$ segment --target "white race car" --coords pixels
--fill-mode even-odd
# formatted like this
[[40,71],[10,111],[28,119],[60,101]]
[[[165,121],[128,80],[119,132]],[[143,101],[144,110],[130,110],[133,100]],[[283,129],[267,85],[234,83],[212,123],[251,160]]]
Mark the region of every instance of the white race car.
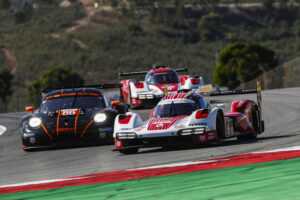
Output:
[[[178,144],[198,144],[207,142],[211,142],[219,144],[225,139],[235,137],[239,139],[251,138],[255,138],[264,131],[264,124],[261,118],[260,99],[257,104],[254,100],[239,100],[232,102],[231,110],[225,114],[224,109],[224,104],[220,104],[212,109],[204,97],[196,92],[170,94],[164,97],[152,111],[149,120],[143,122],[141,118],[138,114],[132,112],[128,112],[124,115],[118,115],[115,120],[114,132],[115,144],[116,150],[126,154],[131,153],[137,153],[138,149],[142,147],[160,147]],[[220,92],[213,93],[210,95],[235,94],[256,93],[256,89],[252,90],[247,90]]]
[[202,77],[197,76],[193,77],[189,75],[178,75],[177,72],[182,72],[187,71],[187,68],[174,69],[162,66],[154,66],[150,71],[130,72],[120,72],[120,77],[126,76],[141,75],[146,74],[145,81],[137,81],[133,79],[126,79],[121,81],[122,86],[121,93],[121,100],[126,103],[132,108],[139,107],[147,107],[149,106],[154,107],[163,97],[165,93],[175,93],[179,90],[186,89],[196,89],[200,86],[204,85]]

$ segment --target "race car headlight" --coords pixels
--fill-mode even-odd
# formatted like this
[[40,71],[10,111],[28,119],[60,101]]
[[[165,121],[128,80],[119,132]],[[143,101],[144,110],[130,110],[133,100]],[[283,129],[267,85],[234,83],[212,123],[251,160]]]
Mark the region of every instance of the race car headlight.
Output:
[[136,134],[133,132],[134,133],[127,132],[123,132],[125,133],[118,133],[116,134],[116,138],[121,140],[124,139],[135,139],[136,138]]
[[104,122],[107,118],[106,114],[104,113],[98,113],[94,116],[94,120],[96,123],[100,122]]
[[193,133],[193,129],[183,129],[185,130],[181,130],[180,129],[179,134],[183,136],[186,135],[191,135]]
[[32,117],[29,119],[29,123],[28,123],[31,128],[39,128],[40,127],[42,122],[40,118],[36,117]]

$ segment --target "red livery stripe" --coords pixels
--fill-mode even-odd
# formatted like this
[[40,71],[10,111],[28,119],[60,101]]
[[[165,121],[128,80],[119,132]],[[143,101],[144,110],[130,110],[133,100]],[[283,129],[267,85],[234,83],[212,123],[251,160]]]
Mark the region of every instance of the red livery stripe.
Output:
[[195,164],[182,165],[173,167],[166,167],[143,169],[127,170],[114,172],[110,172],[90,175],[74,177],[67,179],[62,179],[58,181],[45,183],[25,185],[18,186],[4,187],[0,188],[0,194],[19,192],[39,190],[55,188],[89,184],[112,182],[119,181],[150,177],[176,174],[193,172],[197,171],[217,169],[251,164],[273,161],[280,160],[296,158],[300,157],[300,149],[295,151],[270,152],[264,153],[255,153],[235,156],[219,158],[212,159],[201,161],[195,161]]

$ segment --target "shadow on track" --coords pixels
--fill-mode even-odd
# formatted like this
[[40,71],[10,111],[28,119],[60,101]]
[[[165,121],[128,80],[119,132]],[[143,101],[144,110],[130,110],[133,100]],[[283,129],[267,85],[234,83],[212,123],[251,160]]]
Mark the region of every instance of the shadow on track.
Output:
[[212,148],[226,146],[234,146],[239,145],[250,144],[255,143],[260,141],[276,139],[291,137],[298,135],[296,134],[289,134],[291,135],[280,136],[260,137],[256,139],[242,140],[238,140],[233,138],[230,140],[222,141],[224,142],[220,145],[210,144],[192,145],[193,144],[185,145],[181,145],[175,146],[177,145],[165,147],[158,147],[154,149],[153,148],[149,150],[144,149],[143,151],[139,151],[139,154],[143,154],[159,152],[179,151],[182,150],[190,150],[208,148]]

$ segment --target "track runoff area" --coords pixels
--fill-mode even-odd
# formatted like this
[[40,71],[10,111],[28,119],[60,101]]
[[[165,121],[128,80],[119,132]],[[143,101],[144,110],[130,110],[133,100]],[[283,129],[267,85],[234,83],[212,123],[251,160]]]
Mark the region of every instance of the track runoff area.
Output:
[[300,175],[299,171],[300,167],[300,146],[296,147],[281,149],[265,152],[258,152],[247,154],[213,159],[179,163],[128,170],[74,177],[56,180],[48,180],[39,182],[0,186],[0,200],[17,199],[107,199],[174,199],[223,199],[268,199],[272,200],[277,199],[299,199],[300,195]]

